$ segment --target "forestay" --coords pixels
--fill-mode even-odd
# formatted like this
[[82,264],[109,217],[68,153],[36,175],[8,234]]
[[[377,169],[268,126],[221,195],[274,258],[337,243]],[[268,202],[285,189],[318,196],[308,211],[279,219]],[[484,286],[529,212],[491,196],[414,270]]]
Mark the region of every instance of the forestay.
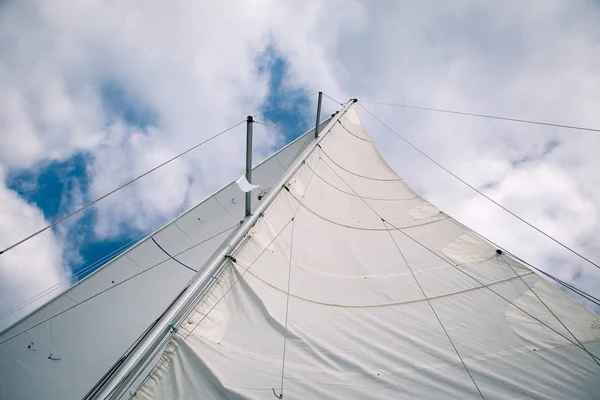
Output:
[[600,393],[600,319],[515,260],[502,253],[413,192],[380,157],[352,106],[321,142],[234,251],[222,274],[174,335],[159,362],[137,393],[135,399],[235,399],[264,399],[282,395],[286,399],[319,399],[480,398],[593,399]]
[[[84,280],[0,334],[0,399],[81,399],[119,359],[163,312],[182,290],[195,273],[224,241],[244,216],[244,193],[236,183],[232,182],[200,204],[176,219]],[[254,168],[252,180],[262,186],[252,191],[253,206],[257,207],[267,191],[282,178],[283,173],[314,138],[314,130],[311,130]]]

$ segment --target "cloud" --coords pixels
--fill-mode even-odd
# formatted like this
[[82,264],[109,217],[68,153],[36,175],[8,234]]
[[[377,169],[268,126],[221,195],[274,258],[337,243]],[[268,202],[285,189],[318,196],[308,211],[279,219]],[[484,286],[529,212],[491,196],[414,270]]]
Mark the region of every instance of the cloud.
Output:
[[[596,111],[600,100],[599,60],[600,8],[592,3],[561,0],[493,3],[470,1],[431,2],[307,1],[301,4],[265,0],[206,4],[188,1],[136,3],[77,1],[57,5],[42,1],[6,3],[0,10],[0,131],[3,137],[0,162],[6,170],[20,170],[85,153],[88,184],[78,198],[87,202],[172,156],[245,118],[268,102],[272,80],[263,67],[276,65],[268,57],[285,60],[284,93],[323,91],[341,101],[351,97],[600,127]],[[595,244],[600,235],[597,219],[600,196],[600,162],[595,154],[600,136],[589,133],[390,107],[363,103],[396,130],[458,175],[592,259],[600,260]],[[107,239],[152,228],[195,203],[244,170],[244,129],[243,125],[97,205],[90,217],[96,238]],[[541,268],[546,266],[570,282],[576,279],[592,293],[600,294],[600,274],[484,201],[399,141],[363,111],[363,119],[383,155],[412,186],[445,211]],[[255,127],[257,152],[265,156],[283,137],[260,126]],[[28,232],[5,231],[0,238],[10,243]],[[52,269],[58,272],[62,249]],[[12,260],[9,269],[15,270],[18,260]]]
[[[59,284],[58,290],[68,287],[70,274],[63,264],[62,253],[63,245],[53,232],[47,232],[0,256],[0,323],[0,329],[7,326],[49,299],[49,296],[41,296],[17,310],[12,309],[24,300],[31,299],[52,286]],[[37,208],[27,203],[12,190],[0,186],[0,202],[2,209],[0,216],[0,246],[4,248],[12,243],[4,239],[11,237],[23,237],[45,226],[47,222]],[[0,168],[0,178],[4,175]],[[56,291],[48,294],[55,295]]]

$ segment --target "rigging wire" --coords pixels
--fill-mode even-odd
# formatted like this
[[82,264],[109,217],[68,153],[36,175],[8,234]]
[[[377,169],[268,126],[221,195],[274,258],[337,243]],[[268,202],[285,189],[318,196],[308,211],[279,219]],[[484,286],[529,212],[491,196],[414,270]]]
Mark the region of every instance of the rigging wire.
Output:
[[284,107],[288,105],[298,99],[307,99],[318,94],[318,92],[313,92],[313,93],[306,95],[301,96],[297,96],[290,100],[286,102],[280,104],[272,108],[262,112],[253,115],[253,119],[254,118],[258,116],[265,115],[280,108]]
[[246,120],[242,120],[234,125],[197,144],[173,157],[156,166],[142,174],[132,179],[109,192],[97,198],[91,202],[85,205],[39,230],[0,251],[0,255],[6,252],[27,241],[60,223],[84,210],[98,202],[120,190],[142,178],[160,168],[166,165],[201,146],[213,140],[227,132],[246,122]]
[[298,137],[302,135],[305,131],[302,132],[290,130],[276,125],[270,124],[265,123],[260,121],[254,120],[254,123],[276,130],[286,132],[291,134],[295,136],[293,137]]
[[577,130],[595,132],[600,133],[600,129],[570,125],[551,123],[546,122],[522,119],[475,113],[464,112],[452,110],[427,107],[415,106],[403,104],[395,104],[383,102],[365,100],[361,100],[361,102],[374,104],[385,105],[404,108],[445,113],[475,117],[492,119],[531,124],[554,127]]
[[503,210],[554,242],[573,254],[586,261],[600,270],[600,265],[564,244],[550,235],[526,220],[515,213],[470,184],[429,156],[391,128],[380,119],[373,114],[366,108],[359,103],[360,106],[369,114],[391,132],[411,147],[440,168],[465,185]]
[[121,281],[116,283],[109,287],[96,293],[93,295],[70,306],[16,333],[8,337],[0,342],[0,345],[56,317],[87,302],[88,301],[121,285],[136,277],[141,275],[188,251],[238,226],[238,223],[215,234],[208,238],[196,243],[164,260],[138,272],[127,278]]
[[324,96],[338,104],[342,105],[344,104],[335,99],[323,92],[323,94]]

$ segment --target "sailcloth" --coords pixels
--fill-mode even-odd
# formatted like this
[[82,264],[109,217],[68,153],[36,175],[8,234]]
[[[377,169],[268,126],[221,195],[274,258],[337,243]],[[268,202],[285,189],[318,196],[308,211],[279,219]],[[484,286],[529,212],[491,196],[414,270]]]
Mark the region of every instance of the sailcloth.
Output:
[[[82,399],[103,377],[114,366],[119,364],[123,356],[161,315],[186,286],[189,281],[230,234],[239,226],[244,214],[244,192],[237,183],[231,182],[212,196],[166,225],[132,248],[62,294],[0,333],[0,400],[25,399]],[[296,158],[314,139],[314,130],[310,130],[253,169],[254,180],[262,185],[252,190],[253,208],[258,207],[265,195],[281,178],[283,173]]]
[[266,399],[275,396],[287,399],[504,399],[508,398],[555,399],[597,399],[600,395],[600,319],[511,257],[502,252],[413,192],[380,156],[363,127],[353,105],[324,131],[321,140],[241,242],[232,250],[221,273],[176,332],[139,388],[131,388],[135,399]]

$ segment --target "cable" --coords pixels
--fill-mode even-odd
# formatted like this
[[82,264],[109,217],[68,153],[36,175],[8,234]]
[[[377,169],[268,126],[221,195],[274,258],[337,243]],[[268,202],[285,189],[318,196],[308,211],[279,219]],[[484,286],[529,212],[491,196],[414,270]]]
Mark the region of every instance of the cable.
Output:
[[[105,289],[100,291],[93,295],[67,308],[24,329],[1,341],[0,345],[54,318],[98,296],[111,290],[136,277],[172,259],[168,258],[145,269]],[[235,224],[218,233],[187,248],[173,255],[172,257],[178,256],[230,230],[239,225]]]
[[136,177],[91,202],[60,219],[43,228],[32,234],[9,246],[0,252],[2,254],[25,242],[43,232],[49,229],[84,210],[105,198],[129,185],[151,173],[188,153],[197,148],[211,141],[229,131],[246,122],[246,120],[243,120],[232,126],[201,142],[179,154]]
[[375,104],[385,105],[405,108],[422,110],[453,114],[478,117],[483,118],[502,120],[516,122],[546,126],[570,129],[595,132],[600,133],[600,129],[584,127],[569,125],[550,123],[538,121],[520,119],[482,114],[472,113],[443,109],[415,106],[400,104],[395,104],[375,101],[361,100],[361,102]]
[[323,94],[324,96],[338,104],[343,105],[343,103],[342,103],[326,94],[326,93],[323,92]]
[[271,112],[288,105],[297,99],[303,99],[303,98],[307,99],[319,93],[315,92],[310,94],[302,96],[296,96],[295,98],[291,99],[288,101],[280,104],[272,108],[254,115],[252,116],[255,117],[265,115]]
[[367,109],[359,103],[360,106],[375,119],[407,144],[447,173],[474,191],[522,222],[548,238],[568,251],[600,269],[600,265],[599,265],[556,239],[513,212],[476,188],[443,166],[418,148],[402,136],[396,132],[386,124],[374,115]]
[[282,127],[270,124],[265,123],[260,121],[254,120],[254,123],[256,123],[272,129],[285,132],[290,133],[297,137],[303,134],[304,132],[293,131]]

